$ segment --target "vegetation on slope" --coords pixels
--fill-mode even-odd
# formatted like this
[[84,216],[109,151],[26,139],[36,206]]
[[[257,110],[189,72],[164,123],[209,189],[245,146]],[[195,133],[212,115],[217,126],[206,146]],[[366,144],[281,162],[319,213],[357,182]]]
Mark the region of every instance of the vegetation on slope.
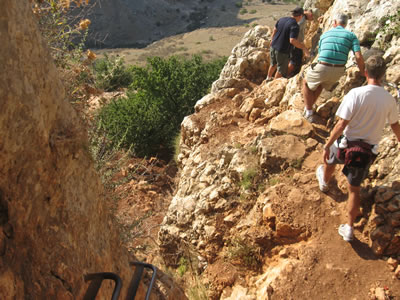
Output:
[[[212,82],[217,79],[226,59],[220,59],[210,62],[204,62],[200,56],[194,56],[190,59],[173,56],[166,59],[155,57],[149,59],[145,68],[134,66],[124,72],[120,67],[120,72],[115,72],[115,76],[120,76],[120,82],[119,87],[126,85],[130,78],[131,82],[126,97],[115,99],[101,109],[98,120],[98,126],[105,134],[112,148],[121,147],[132,150],[135,155],[143,157],[163,154],[167,153],[170,158],[173,147],[173,141],[178,132],[183,118],[193,112],[195,103],[209,91]],[[96,66],[97,78],[105,78],[101,75],[104,70],[103,66],[107,64],[107,57]],[[110,78],[110,85],[104,87],[109,90],[118,86]]]

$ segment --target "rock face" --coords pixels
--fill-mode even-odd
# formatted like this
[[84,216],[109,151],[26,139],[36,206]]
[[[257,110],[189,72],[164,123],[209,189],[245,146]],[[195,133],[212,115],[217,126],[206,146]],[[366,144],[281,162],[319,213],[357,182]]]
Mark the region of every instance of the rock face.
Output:
[[[182,124],[181,152],[178,158],[181,166],[181,174],[177,190],[159,233],[162,254],[168,264],[177,265],[179,257],[191,253],[199,257],[199,271],[212,269],[226,258],[234,264],[236,252],[247,253],[246,259],[242,257],[242,264],[251,269],[257,266],[263,269],[255,281],[239,282],[231,289],[232,283],[226,284],[215,282],[209,283],[214,287],[211,299],[275,299],[269,297],[274,293],[276,299],[286,299],[283,284],[294,268],[307,269],[301,259],[313,264],[311,252],[315,253],[312,246],[301,248],[300,242],[311,240],[318,232],[313,217],[318,211],[314,204],[321,201],[322,197],[315,184],[314,188],[301,189],[307,183],[309,187],[315,176],[315,168],[326,134],[321,134],[323,126],[329,127],[334,119],[334,114],[344,94],[352,88],[362,83],[356,67],[351,66],[354,59],[350,57],[347,71],[333,92],[324,92],[316,103],[321,126],[312,126],[300,116],[304,107],[301,92],[302,72],[294,78],[274,80],[268,83],[264,81],[269,64],[268,55],[270,28],[257,26],[250,30],[233,50],[219,78],[213,85],[210,94],[202,98],[195,106],[196,113],[185,118]],[[371,175],[366,181],[367,197],[372,204],[364,210],[364,219],[356,227],[367,239],[374,254],[390,256],[398,260],[400,255],[399,222],[399,156],[397,143],[388,131],[381,145],[381,153],[371,170]],[[365,35],[378,29],[378,22],[366,22],[365,14],[377,21],[389,12],[388,7],[398,10],[400,6],[398,0],[387,1],[380,7],[380,1],[307,1],[306,5],[319,7],[324,13],[323,31],[329,30],[333,14],[340,12],[350,13],[352,18],[348,28],[358,35],[365,46],[369,46]],[[383,50],[389,67],[388,72],[393,83],[398,85],[400,81],[395,75],[399,56],[399,36],[385,37],[387,41]],[[263,265],[261,257],[270,257],[272,249],[295,243],[299,245],[279,253],[281,266]],[[306,38],[311,41],[317,34],[318,24],[311,23]],[[339,216],[339,212],[328,209],[331,216]],[[300,249],[296,254],[288,254],[293,248]],[[307,259],[299,253],[309,253]],[[394,96],[395,89],[387,87]],[[345,184],[338,179],[339,188]],[[254,257],[255,261],[250,261],[248,257]]]
[[[44,47],[28,1],[10,1],[0,0],[0,35],[3,41],[0,51],[0,63],[2,70],[0,77],[0,129],[1,133],[0,146],[0,299],[82,299],[87,286],[83,279],[85,273],[107,271],[119,273],[124,282],[129,282],[131,275],[127,256],[121,246],[118,234],[110,218],[102,187],[93,167],[79,119],[69,103],[65,101],[63,85],[58,78],[57,70],[51,61],[49,51]],[[99,297],[108,300],[113,287],[105,284]]]

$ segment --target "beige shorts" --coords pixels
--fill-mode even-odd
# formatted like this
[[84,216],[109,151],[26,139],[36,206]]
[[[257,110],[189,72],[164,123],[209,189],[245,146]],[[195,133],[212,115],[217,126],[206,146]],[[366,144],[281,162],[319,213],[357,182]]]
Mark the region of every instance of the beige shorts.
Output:
[[336,67],[328,66],[317,63],[313,63],[306,73],[306,78],[307,84],[310,90],[315,91],[320,84],[324,89],[331,91],[331,90],[339,80],[341,76],[345,75],[345,66],[340,67]]

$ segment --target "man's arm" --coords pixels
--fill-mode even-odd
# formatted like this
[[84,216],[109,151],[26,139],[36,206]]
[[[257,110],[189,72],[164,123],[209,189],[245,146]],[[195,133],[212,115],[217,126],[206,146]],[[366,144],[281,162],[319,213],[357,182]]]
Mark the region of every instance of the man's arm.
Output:
[[342,134],[347,125],[349,124],[350,120],[339,119],[339,120],[333,129],[331,133],[329,138],[324,147],[324,151],[323,155],[324,161],[328,161],[326,160],[329,159],[330,151],[330,147]]
[[365,72],[365,65],[363,57],[360,51],[356,51],[358,52],[355,52],[355,58],[359,69],[362,76],[364,76]]
[[308,57],[310,56],[309,50],[308,50],[304,44],[304,43],[299,42],[298,40],[294,38],[290,38],[290,43],[295,46],[295,47],[303,50],[305,55]]
[[275,27],[271,36],[271,41],[272,41],[277,31],[277,30]]
[[399,142],[400,142],[400,125],[397,121],[396,123],[394,123],[390,125],[392,130],[395,134]]

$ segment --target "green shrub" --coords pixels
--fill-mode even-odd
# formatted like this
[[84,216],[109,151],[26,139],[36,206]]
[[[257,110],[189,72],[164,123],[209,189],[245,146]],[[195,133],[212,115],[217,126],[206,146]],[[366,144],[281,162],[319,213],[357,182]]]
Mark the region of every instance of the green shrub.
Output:
[[157,146],[164,129],[158,125],[163,123],[160,120],[162,117],[156,105],[154,105],[141,93],[136,94],[129,92],[127,97],[114,100],[102,108],[99,115],[99,126],[101,130],[105,132],[110,142],[111,148],[130,148],[139,156],[144,156],[157,152]]
[[241,8],[243,6],[242,2],[236,2],[235,5],[237,8]]
[[179,261],[178,272],[181,277],[187,272],[189,266],[189,262],[188,261],[185,257],[181,257]]
[[268,182],[269,182],[269,185],[272,186],[273,186],[279,183],[280,181],[279,177],[271,177]]
[[195,103],[208,92],[212,82],[216,80],[227,58],[205,63],[200,56],[193,56],[190,60],[174,56],[167,59],[157,57],[149,58],[147,67],[131,67],[133,80],[126,98],[118,99],[103,107],[99,115],[99,125],[104,131],[112,146],[132,149],[136,156],[148,156],[163,154],[167,151],[172,156],[174,141],[183,118],[193,112]]
[[240,10],[240,14],[242,15],[247,13],[249,11],[245,8],[244,8]]
[[258,246],[252,245],[247,241],[243,239],[238,237],[231,240],[228,247],[227,251],[227,255],[229,259],[238,260],[245,266],[254,269],[258,269],[261,262],[260,249]]
[[95,81],[97,87],[102,89],[105,91],[112,91],[117,90],[120,88],[128,87],[132,82],[133,79],[132,74],[127,68],[124,63],[124,59],[119,56],[108,56],[106,53],[102,59],[97,59],[94,65]]
[[246,190],[250,189],[253,185],[254,178],[255,178],[258,172],[256,169],[252,168],[245,170],[242,175],[242,179],[240,184],[244,190]]

